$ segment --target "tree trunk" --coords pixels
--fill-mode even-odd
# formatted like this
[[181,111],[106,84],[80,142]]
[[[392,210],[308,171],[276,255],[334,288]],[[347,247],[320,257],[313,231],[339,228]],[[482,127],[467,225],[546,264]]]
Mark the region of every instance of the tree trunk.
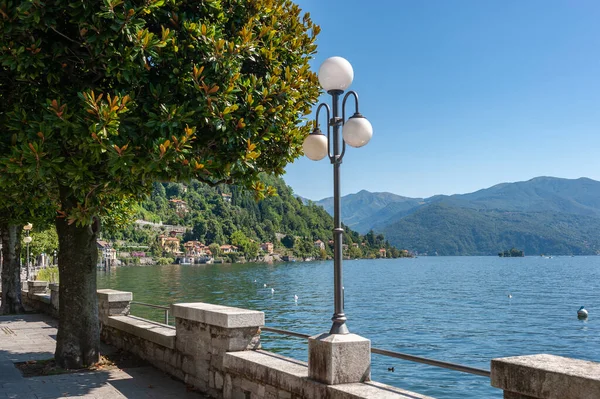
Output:
[[[95,218],[92,223],[84,226],[77,226],[76,223],[69,224],[65,218],[56,218],[56,225],[59,241],[58,267],[59,271],[59,323],[55,359],[59,366],[65,368],[80,368],[95,364],[99,359],[99,327],[96,288],[96,268],[98,256],[96,240],[99,229],[99,220]],[[65,189],[61,187],[60,191],[62,210],[68,213],[76,204]]]
[[16,225],[0,224],[0,232],[2,244],[2,270],[1,274],[2,286],[2,303],[0,309],[0,314],[12,314],[21,313],[24,311],[21,298],[21,288],[20,251],[21,247],[20,242],[20,227]]

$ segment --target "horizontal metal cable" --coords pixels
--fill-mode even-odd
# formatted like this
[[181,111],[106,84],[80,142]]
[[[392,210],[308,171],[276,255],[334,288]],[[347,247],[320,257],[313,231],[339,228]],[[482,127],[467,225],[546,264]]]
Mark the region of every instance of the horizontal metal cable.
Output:
[[436,360],[418,356],[397,352],[376,348],[371,348],[371,352],[375,354],[402,359],[405,360],[429,365],[453,370],[482,376],[490,378],[490,371],[486,370],[458,364]]
[[[490,371],[488,370],[471,367],[449,362],[446,362],[408,354],[371,347],[371,353],[386,356],[433,366],[481,376],[490,378]],[[263,326],[265,327],[260,328],[264,331],[307,339],[311,336],[310,335],[298,333],[286,330]]]
[[298,333],[286,330],[269,327],[264,326],[260,328],[262,329],[261,330],[280,334],[292,336],[300,338],[309,339],[310,335]]
[[157,305],[149,304],[141,302],[132,301],[129,303],[136,305],[144,306],[153,308],[162,309],[164,312],[164,324],[168,325],[169,323],[169,313],[170,307],[166,306]]
[[133,304],[150,307],[155,308],[163,309],[167,310],[171,309],[167,306],[156,305],[144,303],[142,302],[132,301],[129,303]]

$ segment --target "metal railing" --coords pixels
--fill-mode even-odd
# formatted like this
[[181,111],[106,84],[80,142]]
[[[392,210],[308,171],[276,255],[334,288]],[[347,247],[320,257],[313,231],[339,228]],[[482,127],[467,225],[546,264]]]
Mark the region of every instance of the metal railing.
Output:
[[151,304],[144,303],[142,302],[132,301],[129,303],[133,304],[143,306],[160,309],[164,310],[164,324],[169,324],[169,308],[168,306],[164,306]]
[[[380,355],[428,365],[457,371],[490,378],[490,371],[485,369],[476,368],[455,363],[442,361],[408,354],[399,352],[391,351],[379,348],[371,347],[371,353]],[[308,339],[310,335],[271,327],[263,326],[260,330],[267,332],[290,336],[304,339]],[[131,301],[131,304],[155,308],[164,310],[165,320],[165,324],[169,325],[169,307],[165,306],[149,304],[135,301]]]
[[[400,359],[429,365],[433,366],[481,376],[490,378],[490,371],[488,370],[471,367],[449,362],[441,361],[413,355],[371,347],[371,353]],[[264,331],[306,339],[310,338],[310,335],[265,326],[261,328]]]

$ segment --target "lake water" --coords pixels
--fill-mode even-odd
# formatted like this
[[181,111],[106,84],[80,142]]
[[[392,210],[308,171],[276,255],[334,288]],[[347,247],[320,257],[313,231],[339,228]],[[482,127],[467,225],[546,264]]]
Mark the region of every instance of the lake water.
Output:
[[[375,347],[488,369],[491,358],[541,353],[548,353],[600,362],[600,256],[594,257],[536,257],[514,258],[484,257],[421,257],[412,259],[344,261],[345,308],[350,331],[370,339]],[[99,274],[98,287],[132,291],[136,301],[162,305],[180,302],[206,302],[265,311],[266,325],[313,335],[329,331],[333,309],[333,261],[296,263],[225,265],[126,267]],[[489,386],[490,379],[377,355],[372,356],[372,379],[438,398],[502,398],[502,392]],[[263,332],[263,348],[306,361],[307,345],[305,340]],[[163,316],[160,312],[134,305],[131,313],[161,321]],[[585,322],[576,318],[576,310],[583,304],[591,314]],[[387,367],[395,367],[395,372],[389,372]]]

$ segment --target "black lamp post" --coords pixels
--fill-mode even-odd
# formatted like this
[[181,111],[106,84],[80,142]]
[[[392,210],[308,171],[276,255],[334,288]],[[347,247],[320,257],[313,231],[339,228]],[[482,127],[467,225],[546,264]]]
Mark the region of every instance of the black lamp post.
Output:
[[[366,118],[359,113],[358,106],[358,94],[352,90],[346,93],[342,100],[342,117],[339,116],[339,107],[340,97],[352,82],[354,73],[351,64],[342,57],[331,57],[324,61],[319,70],[318,76],[321,86],[332,98],[332,107],[323,102],[318,106],[315,121],[315,127],[313,131],[305,140],[303,146],[305,154],[309,159],[317,161],[327,156],[333,165],[334,191],[334,307],[333,324],[329,334],[349,334],[344,311],[344,302],[342,264],[343,250],[341,216],[340,174],[340,168],[345,152],[345,145],[347,144],[353,147],[361,147],[368,143],[373,133],[373,128]],[[322,133],[319,127],[319,115],[321,108],[325,108],[327,113],[327,137]],[[346,120],[345,105],[349,96],[353,96],[355,105],[355,113]],[[342,128],[342,137],[340,137],[340,128]],[[333,139],[331,132],[333,127]]]
[[30,231],[33,227],[31,223],[26,224],[23,228],[26,232],[26,237],[23,239],[26,244],[27,251],[26,254],[26,277],[27,281],[29,281],[31,276],[30,269],[30,262],[29,245],[32,241],[32,237],[29,235]]

